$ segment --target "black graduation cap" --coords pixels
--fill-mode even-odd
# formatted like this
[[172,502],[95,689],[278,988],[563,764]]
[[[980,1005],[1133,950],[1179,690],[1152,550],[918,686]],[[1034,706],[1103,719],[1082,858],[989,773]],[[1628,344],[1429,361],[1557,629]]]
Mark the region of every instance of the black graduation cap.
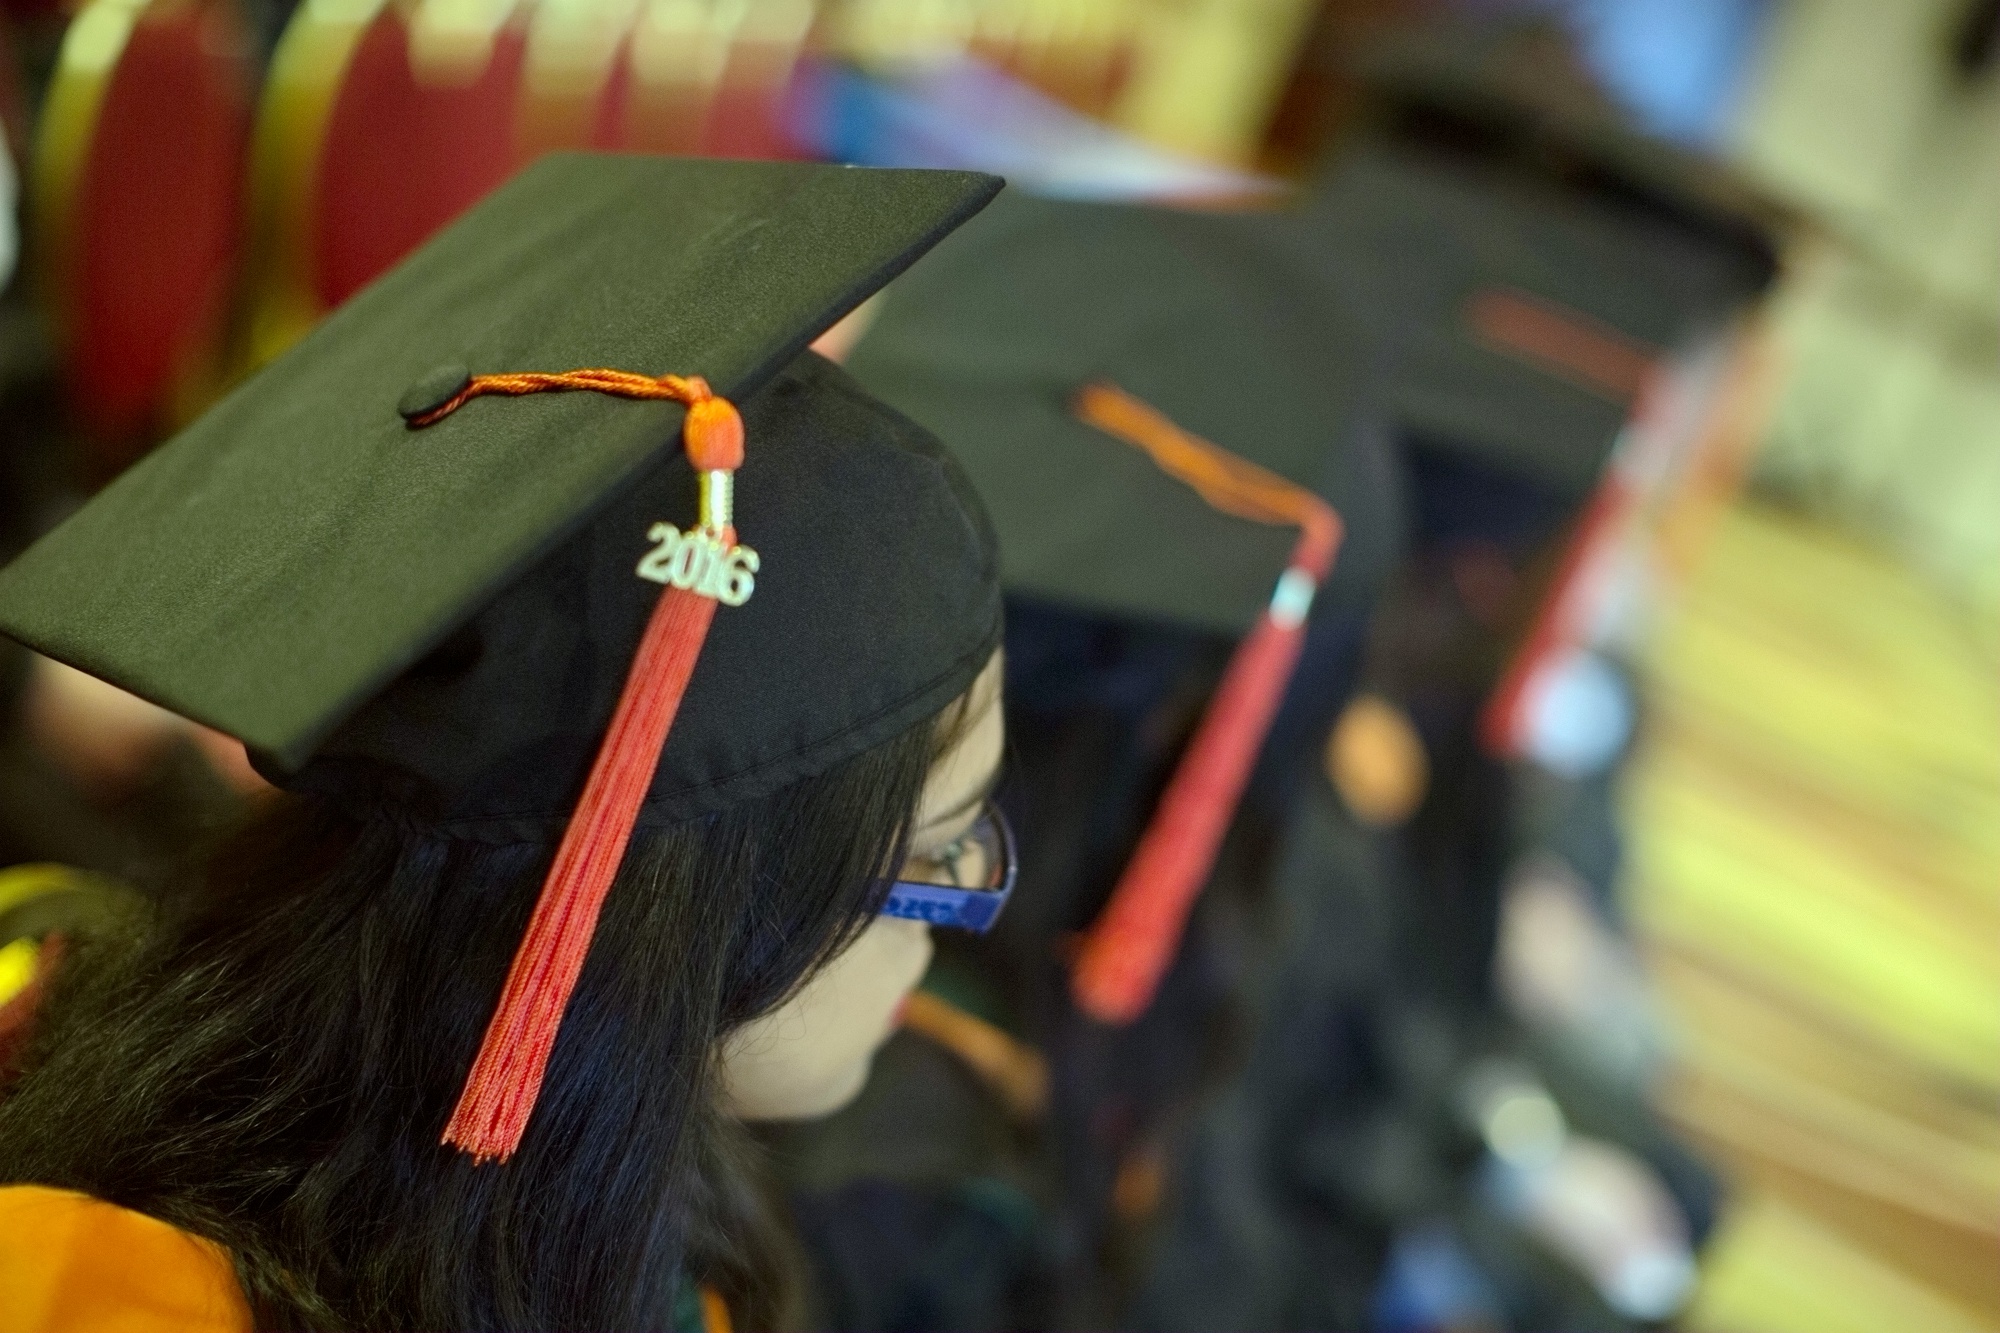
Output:
[[1405,437],[1454,451],[1535,481],[1562,498],[1579,499],[1593,487],[1654,363],[1726,323],[1766,286],[1773,273],[1771,251],[1617,196],[1513,169],[1504,161],[1403,133],[1367,132],[1352,137],[1304,197],[1283,237],[1324,282],[1339,289],[1394,352],[1384,405]]
[[1108,383],[1165,415],[1181,429],[1347,509],[1366,495],[1365,512],[1347,513],[1338,567],[1319,600],[1370,589],[1399,542],[1380,500],[1390,486],[1354,446],[1376,408],[1369,385],[1387,360],[1339,283],[1327,281],[1310,232],[1284,214],[1229,214],[1040,198],[1010,189],[884,294],[846,366],[870,391],[950,440],[1000,529],[1007,590],[1089,612],[1241,635],[1257,623],[1296,539],[1290,525],[1250,522],[1217,506],[1079,413],[1078,390]]
[[[1081,954],[1074,992],[1087,1013],[1116,1022],[1144,1011],[1207,872],[1299,653],[1303,607],[1327,573],[1337,521],[1329,503],[1365,489],[1344,447],[1359,413],[1367,356],[1348,316],[1266,233],[1283,220],[1039,199],[1010,191],[888,292],[847,366],[874,393],[951,441],[1000,530],[1004,580],[1010,592],[1092,614],[1246,636],[1148,831]],[[1364,569],[1384,563],[1390,525],[1371,512],[1359,524]]]
[[1567,181],[1576,190],[1627,203],[1775,262],[1774,236],[1799,224],[1794,212],[1719,159],[1645,131],[1587,67],[1570,24],[1547,15],[1453,15],[1393,27],[1364,46],[1352,60],[1352,72],[1371,94],[1373,118],[1405,137],[1451,141],[1534,174]]
[[[802,348],[988,200],[999,182],[963,173],[573,155],[544,159],[470,212],[0,573],[0,631],[242,741],[273,779],[468,839],[563,841],[449,1139],[481,1157],[505,1157],[517,1141],[600,902],[635,822],[673,822],[772,791],[885,741],[966,690],[999,640],[995,539],[971,487],[933,438]],[[556,958],[554,984],[521,980],[533,958]]]

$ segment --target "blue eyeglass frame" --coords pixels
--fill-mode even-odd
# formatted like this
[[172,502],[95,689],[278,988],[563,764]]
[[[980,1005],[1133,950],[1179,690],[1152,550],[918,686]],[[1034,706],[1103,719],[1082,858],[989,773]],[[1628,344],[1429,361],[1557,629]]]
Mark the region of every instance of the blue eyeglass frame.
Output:
[[980,820],[992,819],[999,838],[1000,883],[994,888],[960,888],[899,879],[892,881],[880,915],[925,922],[935,927],[960,929],[982,934],[991,929],[1014,890],[1018,872],[1014,833],[999,806],[989,798],[982,806]]

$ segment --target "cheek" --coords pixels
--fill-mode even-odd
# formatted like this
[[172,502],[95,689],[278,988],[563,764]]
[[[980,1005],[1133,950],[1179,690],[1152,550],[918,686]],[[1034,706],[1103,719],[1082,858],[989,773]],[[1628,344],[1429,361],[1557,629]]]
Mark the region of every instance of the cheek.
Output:
[[879,917],[826,973],[829,1009],[839,1013],[838,1031],[830,1032],[826,1053],[829,1060],[866,1059],[892,1030],[904,998],[921,980],[934,954],[928,927],[920,922]]
[[928,926],[923,923],[895,918],[878,918],[870,927],[868,933],[879,938],[880,965],[891,990],[898,999],[920,981],[933,956],[934,947]]
[[901,1001],[923,976],[933,951],[927,928],[920,923],[880,918],[787,1004],[745,1026],[727,1041],[722,1059],[730,1110],[746,1119],[789,1119],[825,1114],[851,1098],[864,1081],[868,1059],[890,1032]]

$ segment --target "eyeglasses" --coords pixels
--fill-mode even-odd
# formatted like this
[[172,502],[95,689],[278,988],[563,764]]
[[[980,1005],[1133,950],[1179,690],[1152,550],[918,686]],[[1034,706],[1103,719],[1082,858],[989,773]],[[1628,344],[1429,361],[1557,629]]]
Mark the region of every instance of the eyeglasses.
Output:
[[932,925],[983,933],[991,928],[1014,889],[1018,870],[1012,830],[997,805],[988,799],[972,827],[947,847],[921,858],[909,858],[891,885],[881,915],[926,922]]

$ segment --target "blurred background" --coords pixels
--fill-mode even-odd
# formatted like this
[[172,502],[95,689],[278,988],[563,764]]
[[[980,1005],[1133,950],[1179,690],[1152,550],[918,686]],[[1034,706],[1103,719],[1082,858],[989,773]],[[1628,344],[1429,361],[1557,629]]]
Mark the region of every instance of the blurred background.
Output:
[[[276,0],[4,0],[0,48],[0,551],[12,555],[521,165],[560,148],[985,168],[1038,195],[1288,220],[1354,336],[1322,351],[1355,407],[1327,428],[1358,477],[1341,498],[1356,581],[1319,627],[1259,778],[1154,1011],[1116,1042],[1074,1021],[1038,969],[1103,900],[1118,833],[1064,840],[1055,808],[1156,794],[1228,645],[1131,630],[1077,668],[1035,605],[1013,608],[1027,900],[1012,936],[942,957],[863,1103],[824,1126],[771,1134],[831,1326],[1838,1330],[2000,1329],[2000,60],[2000,5],[1987,0]],[[39,945],[108,881],[139,889],[260,794],[237,745],[9,645],[0,688],[0,1001],[31,981]]]

